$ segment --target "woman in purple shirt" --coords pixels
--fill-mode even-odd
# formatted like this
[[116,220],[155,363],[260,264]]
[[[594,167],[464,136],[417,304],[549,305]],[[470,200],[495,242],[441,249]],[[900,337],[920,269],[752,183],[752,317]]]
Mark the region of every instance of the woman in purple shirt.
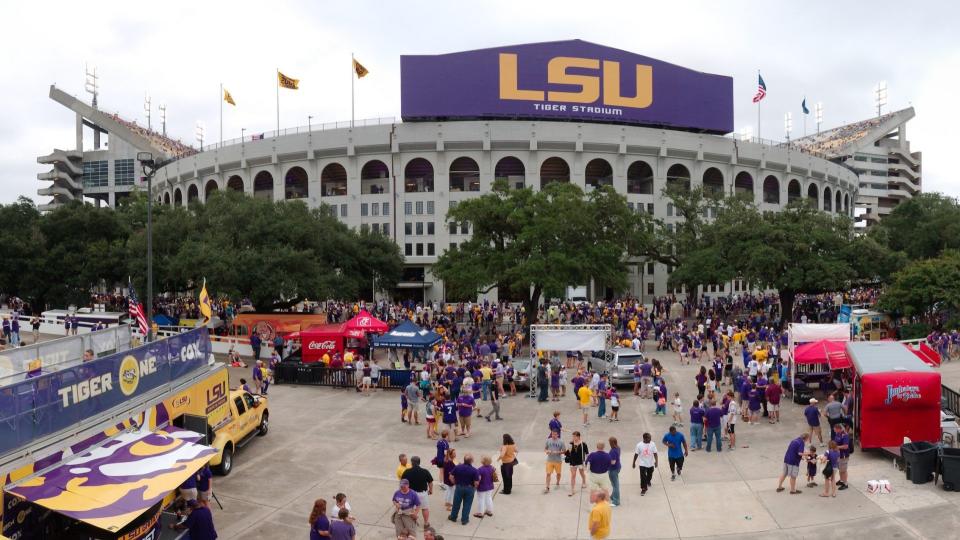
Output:
[[310,540],[320,540],[330,537],[330,522],[326,515],[326,508],[327,504],[325,499],[320,498],[315,501],[313,509],[308,520],[311,527],[310,532]]
[[760,398],[761,394],[757,384],[753,383],[749,392],[750,424],[753,425],[757,424],[759,419],[759,414],[761,407],[761,400]]
[[482,464],[478,471],[480,478],[476,495],[478,503],[476,508],[477,512],[473,514],[474,517],[481,518],[485,516],[493,516],[493,502],[494,484],[496,480],[496,474],[495,469],[492,465],[492,460],[490,456],[484,456],[480,459]]

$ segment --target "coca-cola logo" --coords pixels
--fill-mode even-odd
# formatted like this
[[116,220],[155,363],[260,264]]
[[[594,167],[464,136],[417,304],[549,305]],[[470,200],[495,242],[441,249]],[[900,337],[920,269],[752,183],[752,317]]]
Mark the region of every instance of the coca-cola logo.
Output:
[[357,326],[362,327],[371,327],[373,326],[373,322],[371,317],[361,317],[357,319]]
[[336,344],[334,340],[321,341],[323,342],[318,341],[309,343],[308,348],[310,350],[333,350],[336,348]]

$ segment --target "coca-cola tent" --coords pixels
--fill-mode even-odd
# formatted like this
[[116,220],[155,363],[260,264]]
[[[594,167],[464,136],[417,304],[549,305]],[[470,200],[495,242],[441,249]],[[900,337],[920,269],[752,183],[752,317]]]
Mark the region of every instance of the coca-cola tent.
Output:
[[428,349],[440,342],[442,339],[440,335],[431,330],[421,328],[409,320],[406,320],[390,331],[383,335],[374,337],[373,342],[373,347],[378,348],[417,349]]
[[361,310],[357,315],[345,323],[347,330],[358,330],[367,333],[384,333],[389,330],[389,326],[385,323],[377,319],[365,310]]
[[291,339],[300,339],[301,343],[302,362],[307,363],[320,361],[325,353],[331,356],[338,353],[343,355],[347,350],[356,353],[362,351],[366,345],[366,341],[363,332],[346,328],[346,323],[313,326],[291,335]]

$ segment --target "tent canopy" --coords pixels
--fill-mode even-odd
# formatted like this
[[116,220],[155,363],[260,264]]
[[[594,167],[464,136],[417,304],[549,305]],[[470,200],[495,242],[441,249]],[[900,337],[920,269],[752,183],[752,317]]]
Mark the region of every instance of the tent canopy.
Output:
[[831,369],[845,369],[851,367],[851,362],[846,350],[846,341],[819,340],[814,342],[805,343],[796,347],[793,357],[796,364],[809,364],[828,363]]
[[411,321],[405,320],[392,330],[382,335],[374,337],[373,346],[381,348],[394,348],[427,349],[440,342],[442,338],[439,334],[431,330],[423,329],[419,327]]
[[117,532],[162,499],[200,469],[217,452],[210,447],[193,443],[202,436],[191,431],[170,427],[155,432],[139,431],[124,433],[102,445],[77,456],[73,456],[59,466],[45,473],[6,487],[5,491],[48,509],[108,531]]
[[809,324],[791,323],[788,328],[790,340],[792,344],[815,342],[820,340],[839,341],[850,341],[850,325],[845,323],[831,324]]
[[377,319],[365,310],[361,310],[357,315],[345,323],[348,330],[358,330],[363,332],[382,333],[389,331],[389,326],[385,323]]

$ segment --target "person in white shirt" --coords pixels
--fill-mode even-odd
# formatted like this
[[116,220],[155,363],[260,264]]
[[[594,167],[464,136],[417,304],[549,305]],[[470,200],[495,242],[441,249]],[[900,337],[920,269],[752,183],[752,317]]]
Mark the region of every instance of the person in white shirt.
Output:
[[760,365],[755,358],[751,358],[748,364],[748,373],[750,378],[756,383],[758,373],[760,368]]
[[658,465],[658,453],[656,445],[652,440],[651,433],[644,433],[642,437],[642,441],[636,445],[632,468],[636,468],[639,461],[641,480],[641,495],[645,495],[649,487],[652,483],[652,479],[654,470]]
[[728,391],[728,396],[730,397],[726,419],[726,430],[728,434],[728,438],[729,442],[728,446],[728,450],[733,450],[736,445],[736,441],[735,428],[739,414],[739,406],[735,399],[733,399],[733,391]]

